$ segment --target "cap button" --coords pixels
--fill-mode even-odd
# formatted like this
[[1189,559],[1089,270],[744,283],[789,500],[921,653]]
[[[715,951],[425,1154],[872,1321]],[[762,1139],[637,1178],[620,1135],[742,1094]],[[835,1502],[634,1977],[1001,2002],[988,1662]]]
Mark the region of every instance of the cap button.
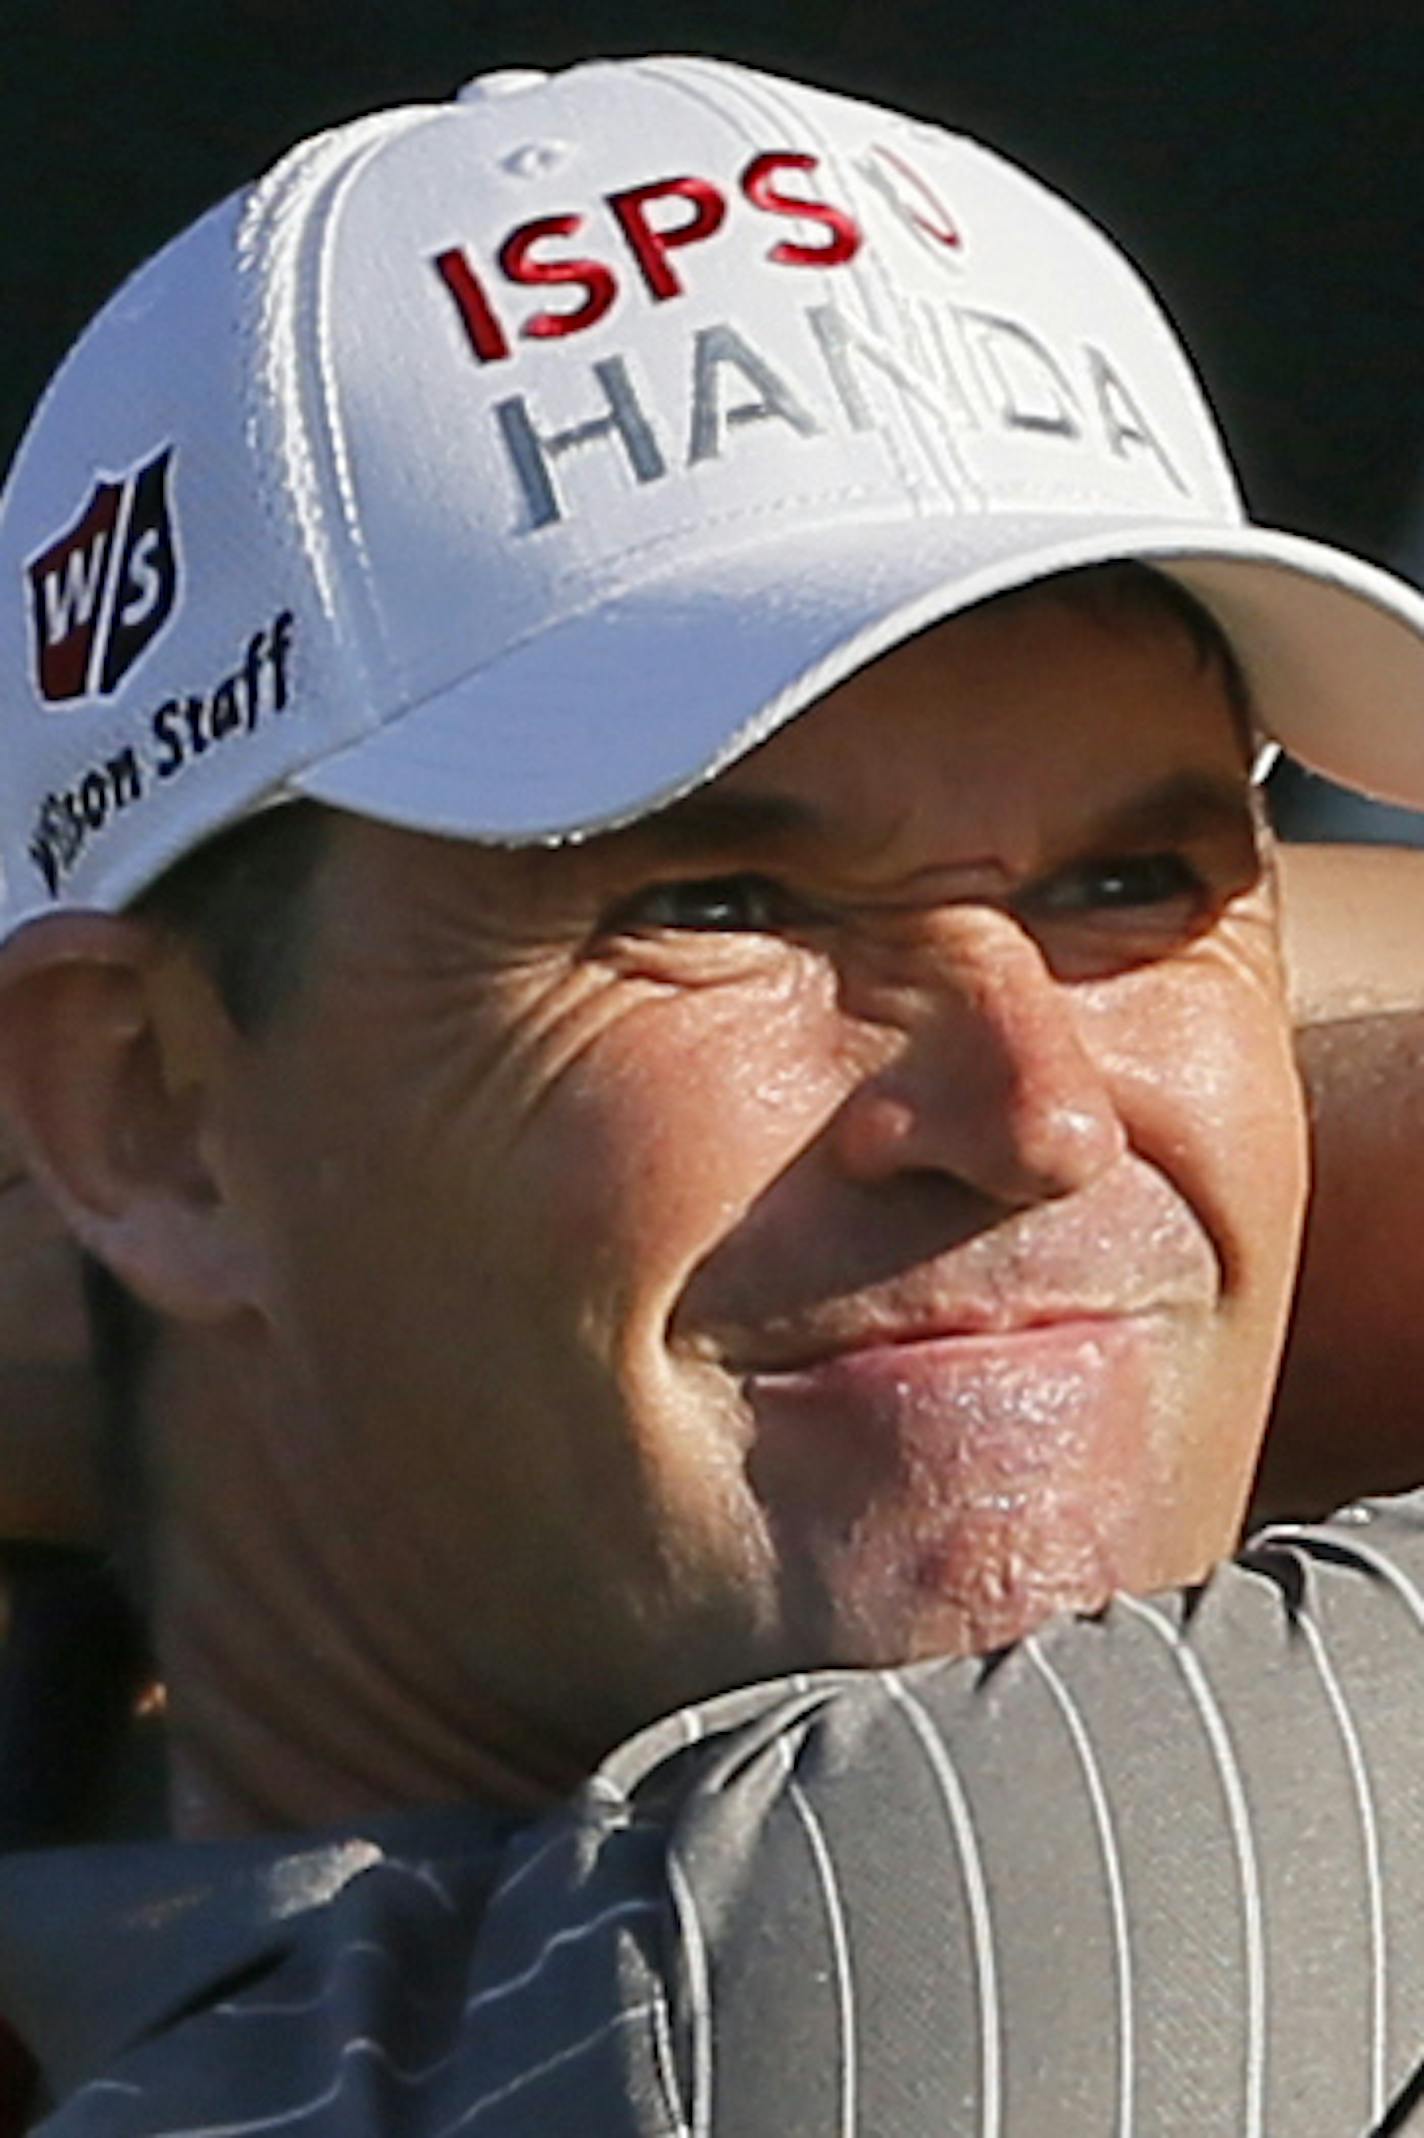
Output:
[[547,71],[524,68],[509,68],[478,76],[463,84],[456,93],[455,101],[464,104],[475,104],[515,95],[540,86],[549,79]]

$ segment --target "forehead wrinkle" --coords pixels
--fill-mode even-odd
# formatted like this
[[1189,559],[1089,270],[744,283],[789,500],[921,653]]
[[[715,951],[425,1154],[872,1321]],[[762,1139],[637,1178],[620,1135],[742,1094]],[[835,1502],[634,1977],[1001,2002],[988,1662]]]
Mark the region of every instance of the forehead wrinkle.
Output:
[[[899,797],[887,808],[884,796],[872,811],[861,801],[843,803],[823,796],[814,801],[777,789],[755,790],[730,789],[694,798],[641,828],[651,836],[640,853],[687,866],[780,866],[813,874],[825,889],[847,891],[880,875],[898,880],[934,876],[943,866],[938,860],[906,871],[895,857],[914,842],[914,823],[922,804],[920,796]],[[975,861],[963,866],[994,870],[993,861]]]

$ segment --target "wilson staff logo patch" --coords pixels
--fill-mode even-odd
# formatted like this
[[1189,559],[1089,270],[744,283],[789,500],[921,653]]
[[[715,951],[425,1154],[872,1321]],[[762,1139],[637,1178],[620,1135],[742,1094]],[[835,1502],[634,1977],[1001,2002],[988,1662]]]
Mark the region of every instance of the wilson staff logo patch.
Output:
[[27,564],[36,677],[41,696],[51,705],[111,694],[170,619],[178,592],[178,566],[168,491],[172,447],[122,476],[98,481],[76,520]]

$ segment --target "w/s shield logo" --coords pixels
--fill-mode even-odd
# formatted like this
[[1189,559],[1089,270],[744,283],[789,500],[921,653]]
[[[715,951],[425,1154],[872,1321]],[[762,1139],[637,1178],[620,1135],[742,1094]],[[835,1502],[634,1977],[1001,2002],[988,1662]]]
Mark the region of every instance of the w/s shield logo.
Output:
[[28,564],[36,677],[42,697],[54,705],[112,693],[172,615],[177,593],[178,570],[167,484],[173,448],[166,447],[147,463],[121,477],[98,481],[76,521]]

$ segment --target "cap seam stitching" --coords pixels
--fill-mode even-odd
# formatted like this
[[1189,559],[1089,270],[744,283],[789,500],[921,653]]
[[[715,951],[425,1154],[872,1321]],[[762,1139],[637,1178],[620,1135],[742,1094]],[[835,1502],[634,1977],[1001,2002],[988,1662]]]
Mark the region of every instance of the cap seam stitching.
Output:
[[[954,450],[947,426],[936,427],[910,396],[902,394],[897,407],[916,450],[908,453],[894,426],[882,430],[898,481],[908,490],[916,489],[914,460],[920,461],[935,487],[959,501],[984,494]],[[872,334],[885,336],[885,313],[903,338],[907,323],[897,306],[894,281],[874,242],[863,242],[848,268],[849,286],[858,299],[863,322]],[[846,192],[853,197],[858,188],[851,186],[848,160],[839,154],[810,111],[803,112],[786,96],[779,97],[763,78],[755,77],[755,91],[774,123],[800,126],[817,146],[828,169],[842,179]],[[754,86],[738,77],[731,86],[754,109]],[[821,282],[827,301],[834,302],[835,293],[823,272]],[[951,479],[958,472],[958,485]]]

